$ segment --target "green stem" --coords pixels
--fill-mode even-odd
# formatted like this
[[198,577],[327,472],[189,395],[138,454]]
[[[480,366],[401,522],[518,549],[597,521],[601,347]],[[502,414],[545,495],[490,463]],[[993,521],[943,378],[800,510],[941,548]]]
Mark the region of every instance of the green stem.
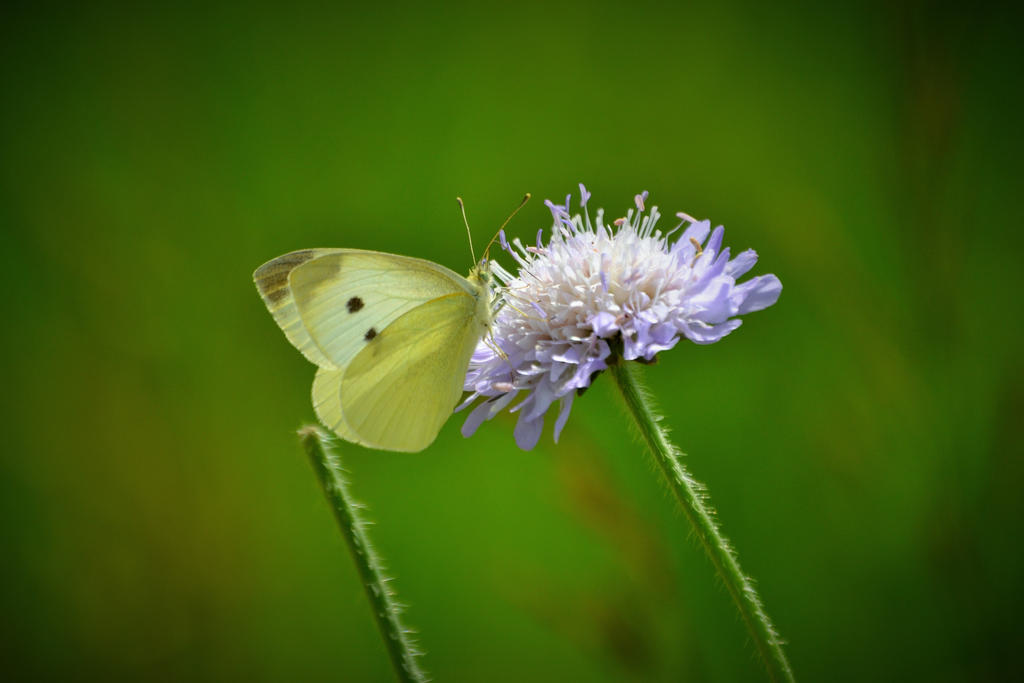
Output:
[[382,570],[381,562],[369,540],[365,530],[367,524],[359,514],[360,505],[353,500],[342,472],[339,458],[329,447],[330,437],[315,426],[305,426],[299,432],[300,439],[307,453],[356,565],[375,619],[398,679],[404,683],[421,683],[427,680],[416,659],[420,654],[411,639],[409,630],[401,623],[399,606]]
[[751,580],[742,572],[735,553],[715,524],[707,496],[702,485],[691,476],[681,461],[682,453],[668,440],[666,432],[660,425],[661,417],[656,414],[632,364],[621,360],[610,367],[613,376],[640,433],[665,477],[704,549],[738,609],[761,659],[773,681],[794,681],[793,674],[782,648],[782,641],[765,611]]

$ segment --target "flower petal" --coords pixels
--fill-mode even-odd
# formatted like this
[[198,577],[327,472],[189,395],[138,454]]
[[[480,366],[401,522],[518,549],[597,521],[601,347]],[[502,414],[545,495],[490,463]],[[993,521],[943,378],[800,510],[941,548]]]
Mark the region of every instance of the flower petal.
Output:
[[684,328],[684,333],[687,338],[698,344],[710,344],[718,341],[741,325],[743,320],[736,318],[717,325],[709,325],[704,323],[696,322],[689,325]]
[[758,258],[757,254],[752,248],[738,254],[725,268],[725,273],[730,276],[737,279],[748,272],[756,263]]
[[595,334],[599,337],[606,338],[612,336],[618,330],[617,317],[611,313],[606,311],[600,311],[590,319],[590,323]]
[[736,288],[736,294],[739,300],[737,314],[743,314],[763,309],[776,303],[781,293],[782,287],[781,282],[773,273],[754,278]]
[[560,400],[560,413],[555,423],[553,437],[556,444],[568,419],[574,399],[575,393],[569,393]]
[[692,239],[702,244],[711,230],[711,221],[706,219],[702,221],[692,223],[683,233],[678,242],[692,245]]
[[524,413],[520,415],[514,430],[514,437],[517,444],[522,450],[532,450],[536,445],[542,432],[543,424],[543,416],[533,419],[527,419]]
[[485,401],[481,403],[468,415],[461,428],[461,432],[464,437],[472,436],[482,423],[488,419],[491,406],[489,402]]

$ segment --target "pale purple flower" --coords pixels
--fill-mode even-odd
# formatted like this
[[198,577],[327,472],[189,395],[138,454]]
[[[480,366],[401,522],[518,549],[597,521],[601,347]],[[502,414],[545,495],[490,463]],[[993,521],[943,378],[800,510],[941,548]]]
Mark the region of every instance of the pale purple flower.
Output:
[[[758,256],[750,249],[730,260],[729,248],[722,248],[723,229],[678,213],[681,222],[666,235],[655,229],[659,216],[656,205],[644,216],[647,191],[635,196],[635,208],[609,226],[604,223],[603,209],[598,209],[593,225],[585,204],[590,195],[580,184],[582,215],[569,216],[569,196],[564,206],[545,201],[555,219],[548,244],[544,246],[539,232],[536,246],[525,246],[516,238],[510,244],[502,234],[501,243],[520,266],[516,276],[492,262],[493,273],[502,282],[501,307],[493,323],[492,334],[477,346],[466,375],[465,390],[472,392],[460,409],[484,398],[469,414],[461,430],[466,437],[518,398],[522,399],[510,409],[520,414],[513,434],[520,449],[531,450],[539,439],[545,415],[556,399],[561,407],[554,428],[555,442],[566,422],[575,396],[590,384],[595,375],[606,368],[614,347],[625,360],[652,361],[658,352],[672,348],[682,336],[698,344],[715,343],[742,324],[735,316],[772,306],[781,294],[781,283],[775,275],[761,275],[738,285],[736,280],[753,268]],[[669,238],[685,225],[686,229],[672,242]]]

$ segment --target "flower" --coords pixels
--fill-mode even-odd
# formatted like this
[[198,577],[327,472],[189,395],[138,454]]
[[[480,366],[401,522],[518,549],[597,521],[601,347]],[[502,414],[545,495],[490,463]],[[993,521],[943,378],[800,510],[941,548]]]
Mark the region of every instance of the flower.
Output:
[[[636,210],[606,226],[603,209],[598,209],[593,225],[586,207],[590,195],[580,183],[582,215],[569,215],[570,195],[563,206],[546,201],[555,221],[546,247],[542,242],[543,230],[538,232],[536,246],[524,246],[517,237],[510,245],[502,231],[501,244],[520,266],[516,276],[492,262],[492,272],[501,283],[500,308],[493,322],[491,335],[479,343],[472,357],[464,385],[471,394],[460,410],[483,398],[466,419],[461,432],[468,437],[522,394],[526,397],[510,410],[520,414],[513,434],[520,449],[531,450],[538,442],[546,412],[557,399],[561,407],[553,429],[556,443],[569,415],[573,401],[608,364],[614,351],[625,360],[653,361],[658,352],[672,348],[682,336],[700,345],[716,342],[741,325],[737,316],[774,305],[781,292],[781,283],[775,275],[761,275],[738,285],[736,280],[753,268],[758,256],[750,249],[731,259],[729,249],[721,247],[724,229],[679,213],[680,224],[666,234],[654,228],[660,216],[656,205],[644,216],[647,191],[635,196]],[[670,237],[688,223],[679,238],[670,243]]]

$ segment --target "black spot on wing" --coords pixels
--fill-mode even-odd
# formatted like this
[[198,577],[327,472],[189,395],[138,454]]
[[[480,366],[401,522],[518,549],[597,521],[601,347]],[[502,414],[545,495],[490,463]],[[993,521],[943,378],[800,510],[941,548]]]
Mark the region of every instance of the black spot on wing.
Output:
[[349,313],[354,313],[360,310],[364,307],[364,303],[361,298],[357,297],[352,297],[347,301],[346,306]]
[[372,327],[365,333],[364,338],[366,341],[370,341],[377,336],[377,331]]

